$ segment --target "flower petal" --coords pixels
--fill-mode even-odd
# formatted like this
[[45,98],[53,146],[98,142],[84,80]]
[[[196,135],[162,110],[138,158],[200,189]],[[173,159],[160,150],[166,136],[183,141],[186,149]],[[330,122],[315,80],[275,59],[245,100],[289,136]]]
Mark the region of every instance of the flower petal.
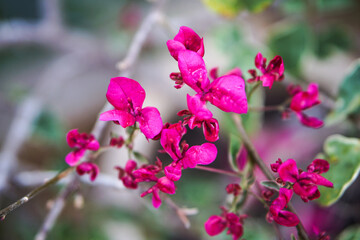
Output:
[[117,77],[111,79],[108,88],[106,96],[108,100],[116,109],[125,111],[131,109],[142,108],[143,103],[145,98],[145,91],[139,83],[135,80],[123,77]]
[[213,114],[212,113],[206,106],[206,101],[201,100],[201,95],[199,94],[197,94],[193,96],[187,95],[187,103],[189,111],[195,116],[198,121],[207,120],[207,119],[211,119]]
[[194,90],[199,93],[206,91],[209,85],[209,80],[207,77],[207,72],[206,67],[204,61],[201,56],[194,52],[187,50],[179,52],[178,59],[178,65],[184,82]]
[[315,117],[310,117],[305,114],[301,112],[296,112],[296,114],[302,124],[308,127],[315,128],[321,128],[324,124],[325,123],[321,120]]
[[279,176],[284,182],[288,181],[293,183],[297,181],[299,173],[298,174],[298,170],[296,162],[292,159],[289,159],[287,160],[279,166],[278,170]]
[[279,212],[278,216],[274,217],[273,220],[279,224],[284,226],[291,227],[298,225],[300,221],[296,214],[293,213],[288,211],[283,210]]
[[79,161],[85,153],[86,149],[78,149],[76,150],[71,152],[67,154],[67,156],[65,158],[66,163],[70,166],[75,166]]
[[175,41],[179,41],[180,42],[184,45],[186,49],[193,51],[200,55],[201,57],[204,56],[204,48],[203,39],[199,37],[199,36],[194,30],[190,28],[185,26],[181,26],[178,33],[174,38]]
[[209,218],[205,223],[204,226],[206,231],[208,235],[213,236],[220,234],[226,227],[226,222],[222,217],[215,215],[211,216]]
[[153,107],[146,107],[141,110],[140,116],[135,119],[139,122],[139,127],[141,131],[146,137],[151,139],[160,133],[163,127],[163,123],[161,118],[160,113],[157,108]]
[[216,79],[216,80],[211,83],[209,92],[206,97],[211,103],[226,112],[232,112],[240,114],[247,113],[248,105],[245,90],[245,85],[244,80],[240,77],[236,75],[226,75]]
[[182,160],[184,170],[186,168],[194,168],[197,164],[206,165],[210,164],[211,163],[216,159],[217,153],[217,149],[215,145],[211,143],[205,143],[199,146],[193,146],[188,149],[185,154],[184,158]]
[[93,181],[95,180],[99,172],[99,168],[96,164],[88,162],[84,162],[77,166],[76,170],[79,175],[90,174],[90,180]]
[[129,113],[125,111],[114,109],[115,110],[110,110],[106,112],[100,114],[100,116],[99,120],[102,121],[113,121],[119,124],[124,128],[134,125],[135,121],[135,120],[134,116]]

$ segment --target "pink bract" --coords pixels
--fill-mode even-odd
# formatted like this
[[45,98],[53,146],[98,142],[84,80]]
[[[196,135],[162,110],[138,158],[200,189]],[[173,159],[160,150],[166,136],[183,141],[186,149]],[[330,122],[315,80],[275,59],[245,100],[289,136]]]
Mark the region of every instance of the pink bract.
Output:
[[172,56],[173,56],[175,60],[178,60],[178,56],[181,51],[185,50],[189,50],[195,52],[202,57],[204,56],[204,48],[203,39],[198,36],[199,35],[195,33],[195,31],[188,27],[184,26],[181,26],[178,33],[173,40],[168,40],[167,42],[167,46],[171,55]]
[[77,166],[76,170],[79,175],[90,174],[90,180],[93,181],[95,180],[99,172],[99,168],[96,164],[88,162],[84,162]]

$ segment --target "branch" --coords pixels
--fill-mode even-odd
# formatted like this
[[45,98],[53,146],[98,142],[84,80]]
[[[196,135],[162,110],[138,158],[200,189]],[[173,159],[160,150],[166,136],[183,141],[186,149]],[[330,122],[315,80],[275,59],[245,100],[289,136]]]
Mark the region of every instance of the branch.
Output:
[[[275,178],[269,169],[265,164],[258,154],[255,148],[247,134],[242,124],[242,122],[240,116],[236,114],[232,114],[232,117],[244,143],[244,145],[247,151],[250,158],[260,169],[266,177],[270,180],[275,180]],[[296,227],[300,238],[301,239],[306,240],[310,240],[301,221],[300,222]],[[295,210],[291,203],[290,202],[286,205],[288,205],[288,209],[292,212],[296,214]]]

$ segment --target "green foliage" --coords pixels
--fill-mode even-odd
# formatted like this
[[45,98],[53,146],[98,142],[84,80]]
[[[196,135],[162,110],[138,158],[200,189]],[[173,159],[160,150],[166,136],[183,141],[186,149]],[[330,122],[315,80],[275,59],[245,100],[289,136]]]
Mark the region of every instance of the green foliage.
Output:
[[327,124],[332,124],[339,123],[344,120],[350,115],[360,114],[360,60],[357,60],[353,66],[351,71],[345,78],[341,84],[339,90],[338,97],[336,101],[335,109],[327,116],[326,121]]
[[64,141],[65,137],[63,134],[63,127],[61,123],[57,117],[51,112],[46,110],[44,110],[35,121],[34,126],[33,133],[34,135],[42,138],[47,141],[51,143],[60,144]]
[[289,25],[285,27],[280,29],[270,38],[269,43],[270,48],[274,53],[274,54],[282,56],[285,64],[285,69],[292,72],[294,74],[299,75],[299,70],[301,62],[301,58],[304,54],[308,45],[309,31],[307,25],[298,24],[300,25]]
[[320,32],[317,36],[315,36],[316,40],[314,52],[320,58],[324,58],[330,56],[333,51],[333,50],[337,49],[341,50],[345,50],[349,49],[350,45],[350,41],[348,37],[344,31],[340,28],[331,26],[333,27],[330,27],[324,31]]
[[321,11],[338,11],[347,8],[351,7],[356,2],[353,0],[317,0],[315,1],[316,7],[317,9]]
[[325,140],[324,147],[324,154],[321,154],[317,157],[326,159],[330,164],[330,168],[328,172],[323,174],[322,175],[329,180],[334,184],[334,188],[329,188],[321,187],[321,197],[317,200],[320,204],[325,206],[329,206],[336,202],[344,193],[346,190],[358,176],[360,171],[360,140],[356,138],[349,138],[339,135],[332,135]]
[[356,226],[351,226],[346,229],[342,232],[338,238],[340,240],[356,240],[360,239],[360,225],[354,225]]
[[250,240],[269,239],[275,239],[275,237],[271,228],[271,225],[262,222],[251,220],[250,221],[250,218],[244,220],[244,234],[242,238],[243,239]]
[[279,189],[280,189],[278,184],[276,182],[272,181],[261,181],[260,183],[267,188],[272,190],[279,191]]
[[247,10],[253,12],[260,12],[267,8],[274,1],[272,0],[203,0],[204,4],[211,9],[217,13],[226,17],[234,17],[238,15],[240,11],[245,10]]

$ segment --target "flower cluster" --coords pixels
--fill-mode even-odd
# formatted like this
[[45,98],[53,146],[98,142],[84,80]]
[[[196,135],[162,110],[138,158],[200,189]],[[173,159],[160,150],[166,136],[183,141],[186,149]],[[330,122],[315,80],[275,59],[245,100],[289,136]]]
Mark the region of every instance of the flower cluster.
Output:
[[[314,83],[310,83],[308,87],[307,91],[302,91],[301,87],[299,86],[290,85],[287,90],[292,97],[290,105],[290,110],[294,112],[302,124],[309,127],[314,128],[319,128],[323,126],[323,121],[320,120],[314,117],[310,117],[303,113],[303,111],[321,103],[318,97],[319,94],[318,85]],[[283,115],[283,118],[287,118],[289,114],[289,110],[286,110]]]
[[329,164],[326,160],[320,159],[315,159],[307,168],[307,172],[297,168],[296,162],[292,159],[289,159],[284,162],[279,158],[274,164],[271,164],[271,169],[275,172],[279,172],[279,177],[278,182],[284,183],[288,183],[289,188],[280,188],[279,193],[279,197],[274,200],[271,205],[267,217],[268,221],[273,221],[273,220],[279,224],[290,227],[295,226],[299,223],[299,219],[294,213],[284,210],[283,210],[292,197],[293,192],[300,196],[303,201],[306,202],[316,199],[320,197],[320,193],[317,186],[320,185],[327,187],[333,187],[333,183],[320,175],[322,173],[327,172],[329,168]]
[[227,234],[232,235],[233,239],[234,240],[236,240],[240,238],[243,234],[243,219],[247,217],[246,215],[240,215],[240,216],[232,212],[228,212],[227,208],[222,207],[221,208],[223,212],[220,216],[218,215],[214,215],[209,217],[209,219],[205,222],[204,226],[206,231],[210,236],[214,236],[219,234],[225,230],[227,227]]

